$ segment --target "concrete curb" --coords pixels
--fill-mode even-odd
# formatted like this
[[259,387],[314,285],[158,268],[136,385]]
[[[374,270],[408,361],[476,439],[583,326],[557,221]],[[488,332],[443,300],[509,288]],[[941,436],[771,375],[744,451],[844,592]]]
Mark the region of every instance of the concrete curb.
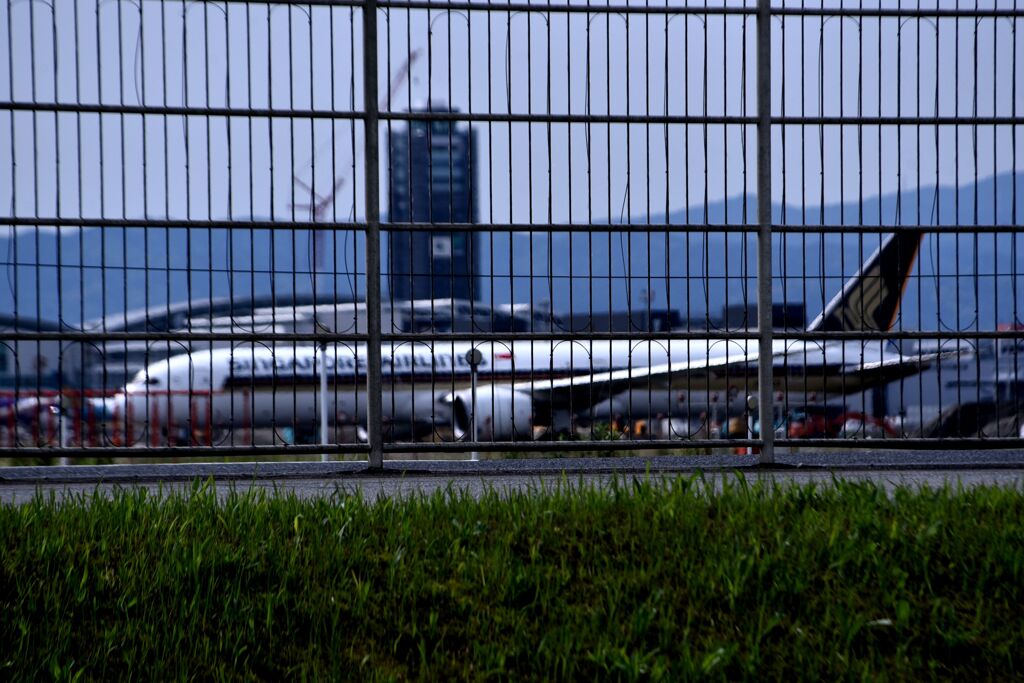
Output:
[[0,468],[0,485],[120,483],[174,482],[208,479],[219,481],[256,481],[300,479],[351,480],[374,478],[432,476],[475,477],[624,474],[635,475],[649,472],[663,474],[691,474],[702,471],[722,473],[734,470],[764,471],[800,468],[842,471],[867,470],[1003,470],[1024,469],[1024,451],[870,451],[853,453],[779,454],[775,465],[767,467],[758,466],[757,456],[680,456],[553,458],[481,461],[439,461],[401,460],[385,461],[382,469],[372,470],[365,461],[350,462],[226,463],[169,463],[79,466],[14,466]]

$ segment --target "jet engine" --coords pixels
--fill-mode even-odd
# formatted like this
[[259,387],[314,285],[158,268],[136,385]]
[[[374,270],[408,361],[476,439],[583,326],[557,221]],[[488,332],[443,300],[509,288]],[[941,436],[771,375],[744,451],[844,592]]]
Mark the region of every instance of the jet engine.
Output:
[[[514,439],[532,439],[533,431],[533,399],[529,394],[518,392],[508,387],[485,385],[478,388],[476,392],[476,409],[477,433],[479,441],[510,441]],[[453,398],[454,434],[457,439],[471,439],[473,404],[472,390],[466,389],[456,393]]]

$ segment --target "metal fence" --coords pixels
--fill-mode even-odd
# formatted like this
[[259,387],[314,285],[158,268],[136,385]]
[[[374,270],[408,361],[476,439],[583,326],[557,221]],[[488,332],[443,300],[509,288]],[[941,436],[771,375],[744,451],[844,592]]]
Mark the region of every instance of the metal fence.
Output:
[[755,452],[770,463],[777,448],[1024,446],[1020,390],[1022,250],[1018,200],[1022,85],[1018,3],[961,4],[735,2],[703,7],[672,1],[619,4],[380,1],[8,0],[0,11],[0,194],[9,190],[0,248],[5,274],[0,300],[0,456],[8,458],[212,455],[355,455],[378,467],[386,455],[614,451]]

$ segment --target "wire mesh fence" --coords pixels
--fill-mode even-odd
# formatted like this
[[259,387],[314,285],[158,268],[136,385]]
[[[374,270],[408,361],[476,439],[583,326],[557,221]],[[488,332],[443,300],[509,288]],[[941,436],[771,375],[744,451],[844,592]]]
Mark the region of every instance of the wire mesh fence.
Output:
[[755,452],[768,462],[777,448],[1024,446],[1019,371],[1022,344],[1019,140],[1023,51],[1015,32],[1024,13],[1013,4],[889,3],[870,9],[844,2],[627,3],[349,2],[8,0],[0,9],[0,185],[10,193],[0,221],[0,456],[14,458],[61,456],[352,455],[378,465],[383,457],[632,451]]

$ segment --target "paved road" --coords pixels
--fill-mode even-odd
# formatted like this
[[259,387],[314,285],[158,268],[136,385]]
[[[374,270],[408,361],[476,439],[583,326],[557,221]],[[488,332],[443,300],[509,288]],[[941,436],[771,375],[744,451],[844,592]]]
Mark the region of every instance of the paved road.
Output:
[[301,497],[328,496],[336,491],[361,493],[368,498],[428,493],[452,487],[478,497],[487,491],[534,491],[566,483],[604,486],[617,477],[673,478],[701,473],[711,485],[719,486],[741,474],[749,480],[767,480],[800,484],[813,482],[827,484],[835,478],[877,482],[889,489],[897,486],[996,485],[1024,490],[1024,451],[952,451],[944,452],[882,452],[779,455],[777,468],[760,468],[753,457],[719,456],[702,457],[680,456],[537,459],[486,461],[388,461],[383,471],[369,471],[364,463],[176,464],[0,468],[0,502],[24,502],[38,494],[63,496],[141,487],[151,491],[188,489],[194,481],[212,479],[220,494],[253,488],[294,494]]

